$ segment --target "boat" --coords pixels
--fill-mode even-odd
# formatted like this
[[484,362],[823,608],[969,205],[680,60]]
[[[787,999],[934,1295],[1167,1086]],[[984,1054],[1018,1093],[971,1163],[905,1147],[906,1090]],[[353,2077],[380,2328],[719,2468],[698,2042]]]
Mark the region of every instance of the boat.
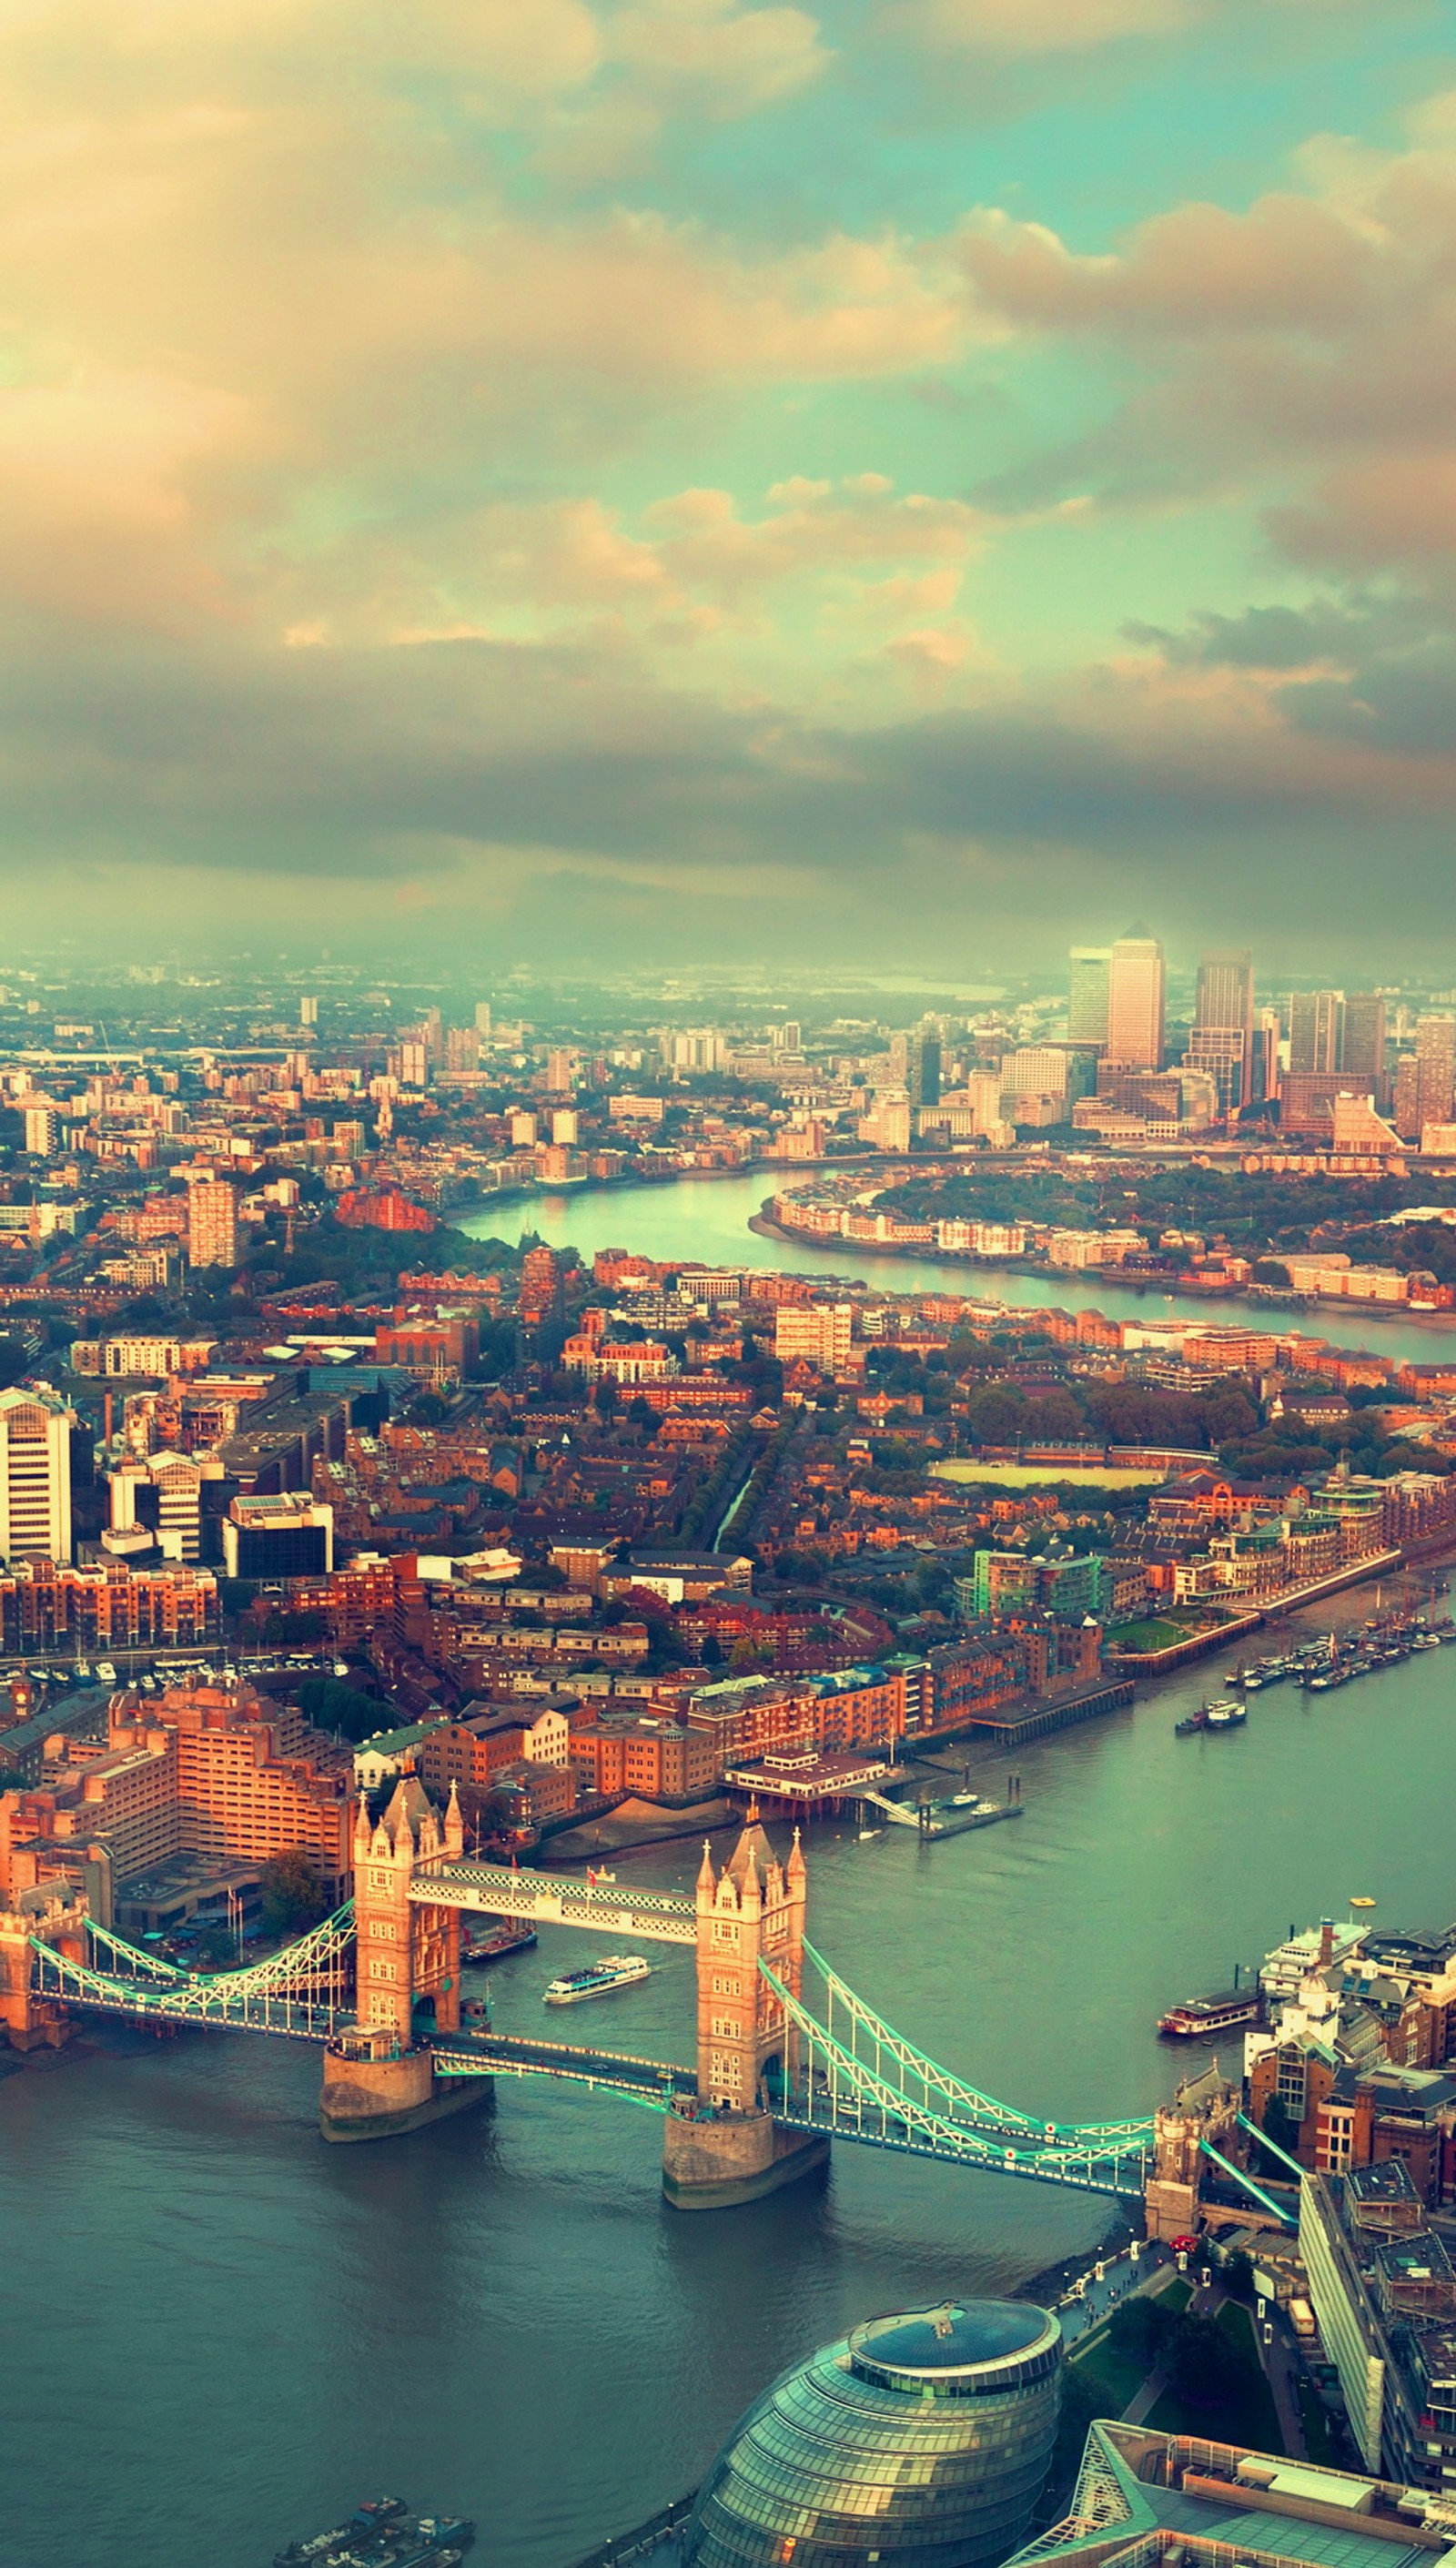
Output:
[[1200,1733],[1208,1727],[1207,1713],[1201,1712],[1184,1718],[1175,1724],[1175,1736],[1186,1737]]
[[526,1923],[506,1920],[484,1933],[462,1933],[460,1957],[462,1963],[489,1963],[513,1953],[533,1948],[538,1940],[535,1928]]
[[115,1686],[118,1681],[116,1666],[108,1660],[98,1660],[95,1672],[98,1680],[105,1685]]
[[871,1841],[878,1838],[885,1833],[884,1829],[870,1826],[861,1828],[858,1833],[858,1841],[863,1842]]
[[1186,2001],[1172,2008],[1158,2020],[1157,2030],[1160,2035],[1172,2039],[1207,2039],[1259,2021],[1261,2013],[1260,1993],[1256,1987],[1249,1990],[1238,1990]]
[[1203,1708],[1205,1725],[1210,1729],[1223,1729],[1240,1725],[1247,1721],[1247,1710],[1243,1705],[1229,1698],[1224,1698],[1207,1703]]
[[399,2497],[387,2496],[364,2500],[347,2520],[276,2552],[272,2568],[456,2568],[474,2539],[474,2523],[468,2518],[412,2514]]
[[651,1976],[652,1966],[641,1956],[606,1955],[579,1969],[553,1980],[544,1993],[543,2003],[550,2005],[568,2005],[611,1994]]

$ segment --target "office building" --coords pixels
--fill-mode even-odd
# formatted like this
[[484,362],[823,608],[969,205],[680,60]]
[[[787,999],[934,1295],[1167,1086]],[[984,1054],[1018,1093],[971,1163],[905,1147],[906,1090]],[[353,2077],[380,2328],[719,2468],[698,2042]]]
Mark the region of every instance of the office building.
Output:
[[319,1000],[316,995],[309,994],[301,997],[299,1004],[299,1023],[302,1028],[316,1028],[318,1023]]
[[192,1183],[189,1192],[187,1221],[188,1265],[194,1269],[213,1267],[234,1270],[238,1262],[237,1225],[237,1199],[234,1187],[225,1180],[200,1179]]
[[941,1093],[942,1051],[939,1032],[931,1026],[922,1026],[910,1036],[907,1048],[906,1081],[911,1105],[915,1110],[939,1105]]
[[1297,1074],[1330,1074],[1340,1070],[1343,1050],[1344,994],[1334,989],[1293,993],[1290,1004],[1290,1072]]
[[1388,1103],[1389,1093],[1385,1065],[1386,1027],[1385,999],[1379,991],[1349,994],[1345,1006],[1341,1067],[1348,1076],[1351,1092],[1368,1094],[1381,1112]]
[[489,1044],[492,1034],[492,1010],[491,1003],[482,1001],[475,1004],[474,1013],[474,1028],[482,1043]]
[[58,1109],[49,1102],[26,1104],[24,1112],[24,1148],[27,1155],[48,1158],[57,1154],[61,1140],[61,1117]]
[[1432,1014],[1419,1017],[1416,1027],[1416,1125],[1421,1131],[1429,1124],[1450,1124],[1456,1104],[1456,1017]]
[[[146,1456],[127,1455],[110,1474],[111,1536],[148,1538],[164,1559],[194,1563],[200,1559],[202,1462],[192,1455],[166,1450]],[[127,1541],[103,1538],[105,1549],[127,1557],[132,1547]]]
[[1225,2568],[1257,2561],[1262,2568],[1426,2568],[1452,2560],[1451,2498],[1374,2474],[1367,2475],[1251,2450],[1197,2433],[1172,2434],[1102,2418],[1089,2427],[1080,2470],[1065,2516],[1011,2562],[1009,2568],[1041,2568],[1049,2558],[1063,2568]]
[[996,2568],[1025,2535],[1050,2462],[1059,2405],[1062,2340],[1057,2318],[1026,2302],[957,2302],[876,2319],[784,2373],[749,2408],[706,2474],[681,2546],[682,2568],[776,2568],[793,2556],[822,2568],[861,2568],[872,2556],[909,2568],[918,2560],[964,2568]]
[[841,1374],[852,1362],[853,1306],[844,1304],[831,1306],[813,1305],[804,1308],[780,1307],[775,1314],[774,1357],[783,1364],[806,1360],[827,1376]]
[[1107,1043],[1110,948],[1072,948],[1069,954],[1069,973],[1067,1035],[1070,1042],[1102,1046]]
[[296,1490],[258,1496],[235,1496],[222,1523],[223,1564],[227,1578],[264,1579],[332,1573],[333,1563],[333,1509]]
[[1107,1059],[1126,1068],[1159,1071],[1163,1065],[1165,1046],[1165,971],[1163,949],[1158,941],[1137,932],[1116,941],[1110,953],[1108,984]]
[[1214,1082],[1219,1116],[1236,1116],[1252,1095],[1254,1016],[1254,978],[1251,953],[1247,951],[1206,954],[1199,966],[1194,1022],[1185,1061],[1188,1067],[1206,1073]]
[[50,1394],[15,1388],[0,1393],[0,1559],[37,1558],[67,1563],[72,1557],[72,1435],[78,1424],[75,1413]]
[[1266,1008],[1257,1011],[1252,1044],[1250,1103],[1271,1104],[1279,1099],[1282,1082],[1281,1050],[1282,1036],[1281,1019],[1277,1010]]

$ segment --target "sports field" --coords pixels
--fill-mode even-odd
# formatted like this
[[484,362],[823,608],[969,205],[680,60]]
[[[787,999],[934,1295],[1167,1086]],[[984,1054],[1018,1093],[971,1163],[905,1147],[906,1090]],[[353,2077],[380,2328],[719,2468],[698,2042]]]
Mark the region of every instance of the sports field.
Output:
[[931,1464],[930,1474],[946,1480],[1012,1486],[1048,1486],[1064,1484],[1112,1487],[1157,1484],[1168,1477],[1166,1469],[1148,1466],[1141,1467],[988,1462],[960,1458]]

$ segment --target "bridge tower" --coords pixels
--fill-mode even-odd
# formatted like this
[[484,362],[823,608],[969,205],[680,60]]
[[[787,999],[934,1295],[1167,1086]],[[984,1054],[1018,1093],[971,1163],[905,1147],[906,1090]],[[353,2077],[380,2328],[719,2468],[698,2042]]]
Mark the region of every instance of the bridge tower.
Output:
[[428,2039],[416,2042],[420,2002],[431,2001],[430,2032],[455,2033],[460,2019],[459,1913],[411,1899],[410,1890],[416,1862],[457,1858],[463,1853],[463,1822],[453,1786],[442,1826],[417,1775],[402,1777],[381,1819],[371,1827],[364,1798],[359,1802],[354,1833],[354,1884],[356,1951],[356,2025],[326,2049],[320,2109],[321,2129],[330,2140],[350,2140],[391,2136],[491,2095],[490,2079],[437,2080]]
[[[1154,2164],[1145,2184],[1144,2205],[1147,2237],[1156,2240],[1197,2233],[1201,2225],[1200,2186],[1204,2171],[1203,2142],[1226,2143],[1239,2111],[1239,2090],[1222,2077],[1216,2060],[1208,2070],[1180,2085],[1174,2103],[1157,2108],[1154,2121]],[[1246,2209],[1240,2218],[1256,2216]]]
[[38,1937],[71,1961],[83,1964],[87,1958],[86,1929],[90,1906],[85,1894],[46,1883],[12,1893],[12,1902],[0,1907],[0,2025],[11,2048],[24,2052],[42,2046],[57,2048],[65,2042],[72,2028],[65,2007],[38,1995],[33,1986],[31,1938]]
[[761,1959],[795,1997],[801,1992],[808,1873],[796,1829],[787,1864],[780,1863],[753,1812],[721,1876],[706,1841],[697,1890],[698,2092],[670,2111],[665,2135],[664,2184],[669,2200],[681,2208],[717,2208],[753,2199],[825,2162],[828,2139],[791,2131],[773,2121],[773,2094],[789,2090],[793,2080],[792,2029],[758,1969]]

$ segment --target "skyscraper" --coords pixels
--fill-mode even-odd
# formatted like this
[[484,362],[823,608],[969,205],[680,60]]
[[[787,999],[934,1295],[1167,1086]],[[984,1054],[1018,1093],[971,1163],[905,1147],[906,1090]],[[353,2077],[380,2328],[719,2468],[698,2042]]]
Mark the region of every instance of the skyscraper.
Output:
[[1205,954],[1199,966],[1194,1022],[1185,1065],[1205,1072],[1214,1080],[1220,1116],[1236,1114],[1251,1097],[1254,1018],[1254,978],[1250,951]]
[[188,1265],[193,1268],[217,1266],[231,1270],[237,1266],[237,1198],[233,1186],[225,1180],[196,1180],[190,1187],[188,1206]]
[[71,1483],[71,1434],[77,1423],[75,1414],[53,1396],[16,1388],[0,1393],[0,1558],[37,1557],[66,1562],[72,1557]]
[[1165,975],[1163,949],[1158,941],[1137,931],[1118,940],[1111,949],[1108,972],[1107,1059],[1125,1067],[1158,1070],[1163,1066],[1165,1039]]
[[1073,948],[1069,954],[1068,1018],[1067,1031],[1069,1041],[1106,1045],[1108,1023],[1108,986],[1111,949]]
[[906,1075],[910,1103],[916,1109],[939,1105],[941,1090],[941,1044],[938,1031],[923,1025],[909,1038]]
[[1418,1019],[1416,1029],[1416,1110],[1418,1129],[1423,1130],[1428,1124],[1450,1124],[1456,1099],[1456,1017],[1426,1014]]
[[1384,996],[1379,992],[1351,993],[1345,1003],[1341,1070],[1350,1075],[1351,1089],[1369,1094],[1382,1111],[1389,1094],[1385,1063],[1386,1028]]
[[1295,993],[1291,1000],[1290,1027],[1290,1068],[1292,1073],[1333,1073],[1342,1067],[1344,996],[1339,990]]

